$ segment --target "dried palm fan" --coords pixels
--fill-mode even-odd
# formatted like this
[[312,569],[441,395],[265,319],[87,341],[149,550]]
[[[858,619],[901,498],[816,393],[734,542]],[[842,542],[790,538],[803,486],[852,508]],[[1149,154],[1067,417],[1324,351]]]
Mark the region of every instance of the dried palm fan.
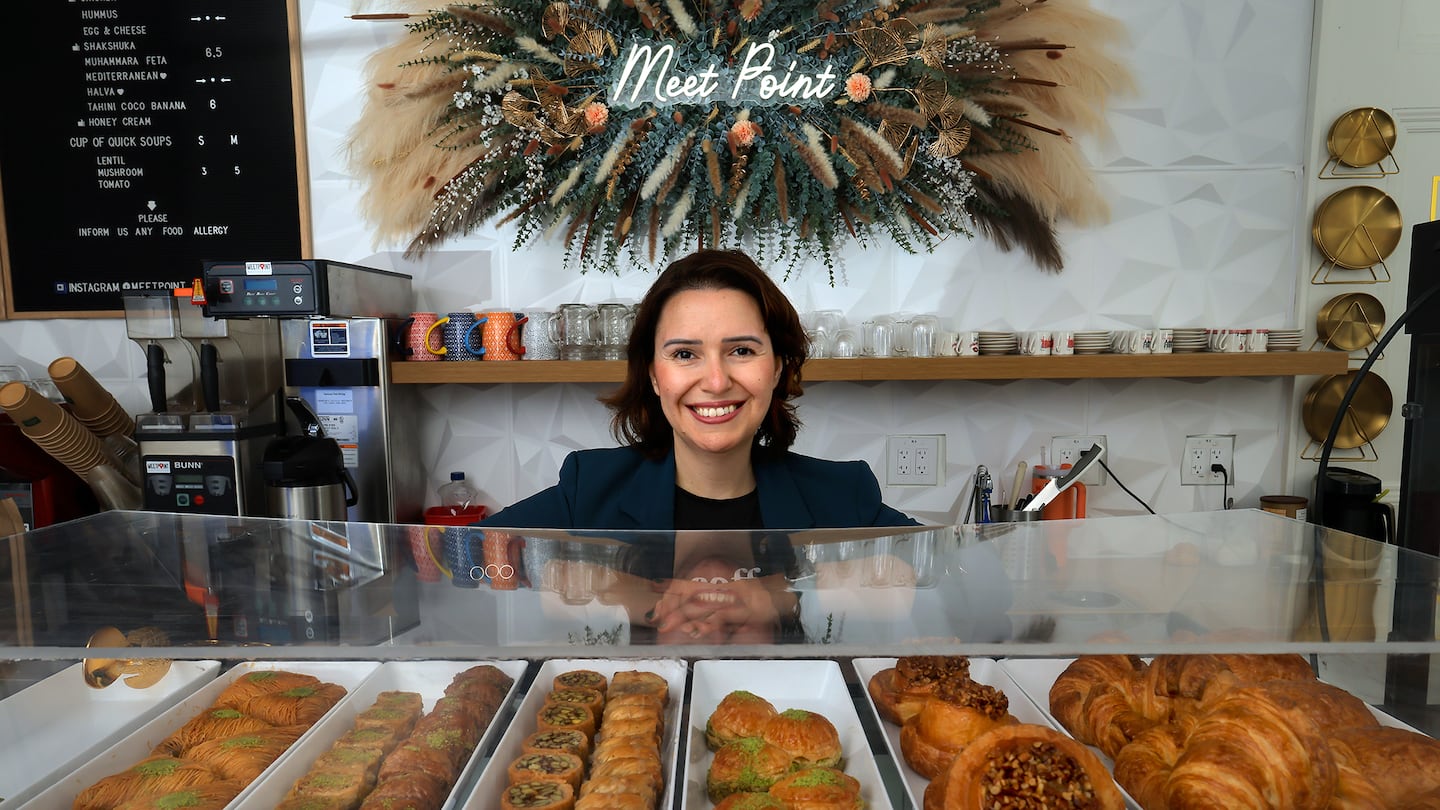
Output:
[[[367,95],[361,114],[350,130],[347,146],[351,168],[366,183],[361,202],[362,212],[375,227],[376,242],[409,238],[424,226],[430,216],[434,194],[484,150],[479,142],[463,148],[437,148],[434,135],[465,78],[447,68],[444,44],[431,42],[423,32],[407,29],[395,42],[371,55],[366,65]],[[398,8],[421,12],[426,4],[400,2]]]

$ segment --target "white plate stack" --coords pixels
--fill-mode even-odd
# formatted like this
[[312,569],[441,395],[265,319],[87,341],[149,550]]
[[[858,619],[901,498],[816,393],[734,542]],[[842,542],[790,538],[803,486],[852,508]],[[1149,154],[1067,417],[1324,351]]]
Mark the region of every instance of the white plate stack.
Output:
[[1075,331],[1074,336],[1074,348],[1076,354],[1092,355],[1107,352],[1111,349],[1113,336],[1112,331],[1094,330],[1088,331]]
[[983,355],[1003,355],[1018,352],[1018,338],[1014,332],[991,331],[980,331],[978,335],[979,353]]
[[1173,328],[1173,353],[1189,353],[1206,351],[1209,344],[1205,328]]
[[1296,328],[1288,328],[1286,329],[1270,329],[1267,345],[1268,351],[1295,351],[1299,348],[1303,334],[1303,330]]

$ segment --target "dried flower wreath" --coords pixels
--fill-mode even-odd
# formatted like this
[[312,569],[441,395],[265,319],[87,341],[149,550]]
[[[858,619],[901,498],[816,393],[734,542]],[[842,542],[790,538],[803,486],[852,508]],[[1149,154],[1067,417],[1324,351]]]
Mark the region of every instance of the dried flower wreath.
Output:
[[1081,224],[1102,221],[1108,212],[1069,133],[1104,131],[1104,102],[1131,82],[1127,70],[1109,54],[1124,32],[1119,23],[1076,0],[489,0],[414,14],[404,37],[371,56],[369,97],[348,141],[353,164],[367,183],[363,205],[381,240],[407,238],[412,256],[488,223],[517,223],[517,247],[550,238],[565,243],[567,266],[614,272],[623,249],[652,263],[699,246],[753,241],[760,255],[795,264],[813,256],[831,268],[839,239],[887,236],[908,251],[929,250],[947,235],[983,233],[1004,249],[1021,247],[1046,269],[1063,267],[1055,227],[1061,217]]

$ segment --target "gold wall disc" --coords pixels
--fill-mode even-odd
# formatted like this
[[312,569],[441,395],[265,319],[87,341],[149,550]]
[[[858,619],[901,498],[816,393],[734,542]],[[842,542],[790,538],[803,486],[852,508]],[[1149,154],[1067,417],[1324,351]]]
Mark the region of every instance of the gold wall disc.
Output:
[[[1338,449],[1354,449],[1373,441],[1387,426],[1394,405],[1389,386],[1379,376],[1368,372],[1360,383],[1341,423],[1334,447]],[[1307,432],[1315,442],[1322,443],[1326,440],[1344,394],[1359,371],[1352,371],[1342,375],[1328,375],[1317,380],[1305,397],[1302,409],[1302,420]]]
[[1376,297],[1367,293],[1356,292],[1338,295],[1322,306],[1317,314],[1317,336],[1325,346],[1347,352],[1356,351],[1372,344],[1379,338],[1383,331],[1386,315],[1383,305]]
[[1332,124],[1327,137],[1327,148],[1331,157],[1344,165],[1357,168],[1370,166],[1379,162],[1391,153],[1396,141],[1396,125],[1392,117],[1384,111],[1374,107],[1363,107],[1350,110],[1338,117]]
[[1403,225],[1399,208],[1393,199],[1379,189],[1369,186],[1353,186],[1330,195],[1317,207],[1312,226],[1312,236],[1317,246],[1329,261],[1345,269],[1367,269],[1383,261],[1398,245],[1402,235]]

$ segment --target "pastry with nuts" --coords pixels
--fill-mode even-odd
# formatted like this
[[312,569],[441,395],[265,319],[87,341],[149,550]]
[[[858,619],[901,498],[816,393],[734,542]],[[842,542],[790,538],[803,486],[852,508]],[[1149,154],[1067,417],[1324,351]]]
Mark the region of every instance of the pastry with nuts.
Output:
[[707,720],[705,730],[707,746],[713,751],[730,742],[744,738],[760,736],[765,726],[779,713],[771,702],[751,692],[743,690],[737,690],[729,693],[723,698]]
[[995,687],[972,680],[967,674],[953,674],[940,684],[918,713],[905,723],[900,732],[901,754],[911,768],[927,778],[934,779],[954,757],[985,732],[997,727],[1015,724],[1017,720],[1009,711],[1009,698]]
[[942,681],[956,674],[969,676],[969,658],[964,656],[918,655],[898,657],[895,666],[877,672],[869,681],[866,689],[882,718],[901,726],[916,714]]
[[758,737],[748,737],[728,742],[716,751],[707,774],[706,784],[707,792],[712,802],[718,802],[735,793],[764,793],[793,770],[796,762],[789,752]]
[[924,793],[923,810],[969,810],[982,807],[1011,807],[1090,808],[1094,810],[1120,810],[1125,807],[1122,795],[1103,764],[1089,747],[1049,727],[1033,724],[1016,724],[993,728],[971,742],[931,782]]
[[831,721],[823,715],[801,709],[788,709],[781,712],[764,726],[761,732],[762,739],[790,753],[795,759],[797,768],[819,767],[842,768],[844,757],[842,746],[838,731]]

